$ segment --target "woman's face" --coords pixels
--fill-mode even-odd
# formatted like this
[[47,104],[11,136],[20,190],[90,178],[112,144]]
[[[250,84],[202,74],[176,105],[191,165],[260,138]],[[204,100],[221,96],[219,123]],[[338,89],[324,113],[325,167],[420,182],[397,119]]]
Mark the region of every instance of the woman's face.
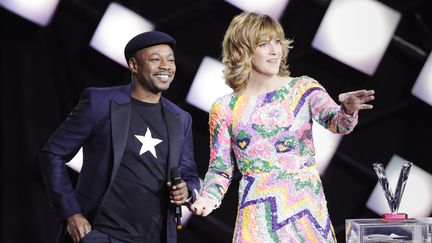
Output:
[[259,41],[252,58],[252,72],[271,77],[278,74],[281,63],[282,51],[282,46],[281,42],[279,38],[272,39],[266,39]]

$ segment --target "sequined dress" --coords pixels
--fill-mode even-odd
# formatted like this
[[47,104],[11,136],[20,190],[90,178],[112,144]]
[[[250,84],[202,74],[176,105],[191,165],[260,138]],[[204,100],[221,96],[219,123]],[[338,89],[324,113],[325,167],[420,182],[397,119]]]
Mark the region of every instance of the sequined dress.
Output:
[[231,93],[216,100],[210,112],[210,159],[208,172],[205,177],[201,195],[215,202],[215,209],[219,206],[230,183],[235,163],[242,175],[239,187],[239,202],[233,242],[252,242],[256,243],[285,242],[335,242],[335,236],[328,212],[321,181],[315,165],[312,135],[312,119],[333,132],[343,134],[349,133],[357,123],[357,112],[352,116],[346,115],[316,80],[306,76],[293,78],[287,85],[272,92],[256,96],[239,96]]

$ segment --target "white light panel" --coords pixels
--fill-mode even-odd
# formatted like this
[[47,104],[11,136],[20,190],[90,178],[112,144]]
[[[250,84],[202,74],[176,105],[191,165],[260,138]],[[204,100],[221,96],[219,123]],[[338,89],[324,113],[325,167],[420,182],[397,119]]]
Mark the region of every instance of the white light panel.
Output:
[[401,17],[400,13],[377,1],[371,0],[332,0],[314,38],[312,44],[313,47],[330,56],[356,69],[369,75],[373,75],[379,64],[392,38]]
[[117,3],[111,3],[104,14],[91,40],[90,45],[92,47],[111,59],[128,68],[124,55],[124,48],[128,41],[136,35],[146,31],[150,31],[154,29],[154,24],[132,11]]
[[247,12],[257,12],[261,13],[266,14],[278,20],[282,15],[289,1],[290,0],[226,0],[226,1],[240,9]]
[[335,152],[341,140],[342,135],[333,133],[329,131],[314,121],[313,124],[312,131],[314,143],[315,150],[316,154],[315,155],[316,166],[320,174],[323,175]]
[[411,91],[411,93],[420,99],[432,106],[432,54],[430,54],[419,75]]
[[189,103],[204,111],[209,112],[212,105],[217,98],[226,94],[232,93],[234,91],[227,85],[226,85],[223,77],[223,73],[224,65],[219,61],[215,59],[208,57],[204,57],[202,61],[195,77],[189,90],[186,100]]
[[6,9],[24,18],[41,26],[45,26],[48,25],[54,13],[59,2],[59,0],[36,0],[38,1],[30,0],[0,0],[0,5]]
[[[400,203],[399,212],[403,213],[407,213],[409,218],[427,217],[432,213],[432,175],[413,164],[410,170],[409,176],[406,185],[405,190]],[[383,213],[389,213],[390,211],[386,198],[380,184],[378,182],[367,202],[367,207],[379,215]],[[399,177],[399,174],[403,164],[406,160],[396,155],[394,155],[387,166],[385,172],[391,188],[394,192],[396,188],[396,184]]]

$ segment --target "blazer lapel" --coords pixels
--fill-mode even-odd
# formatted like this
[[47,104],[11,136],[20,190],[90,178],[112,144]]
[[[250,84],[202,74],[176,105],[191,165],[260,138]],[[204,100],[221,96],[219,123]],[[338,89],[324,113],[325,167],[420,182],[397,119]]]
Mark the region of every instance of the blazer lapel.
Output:
[[179,160],[182,136],[181,135],[182,129],[181,121],[178,115],[174,114],[163,105],[163,110],[166,122],[168,132],[169,140],[169,151],[167,171],[167,180],[170,180],[170,172],[171,168],[179,166]]
[[111,128],[113,148],[113,167],[111,177],[111,184],[117,171],[123,155],[127,141],[128,132],[130,116],[130,103],[119,104],[113,100],[111,102]]

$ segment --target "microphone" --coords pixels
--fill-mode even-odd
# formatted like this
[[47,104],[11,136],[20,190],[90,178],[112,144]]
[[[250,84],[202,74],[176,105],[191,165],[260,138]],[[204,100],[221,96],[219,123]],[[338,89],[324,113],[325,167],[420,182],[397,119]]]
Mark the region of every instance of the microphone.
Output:
[[[181,178],[181,173],[179,168],[178,167],[174,167],[172,168],[171,169],[171,180],[172,186],[176,185],[180,183],[182,179]],[[175,205],[175,212],[176,224],[176,228],[177,230],[181,230],[182,228],[181,219],[182,215],[181,206],[179,205]]]

